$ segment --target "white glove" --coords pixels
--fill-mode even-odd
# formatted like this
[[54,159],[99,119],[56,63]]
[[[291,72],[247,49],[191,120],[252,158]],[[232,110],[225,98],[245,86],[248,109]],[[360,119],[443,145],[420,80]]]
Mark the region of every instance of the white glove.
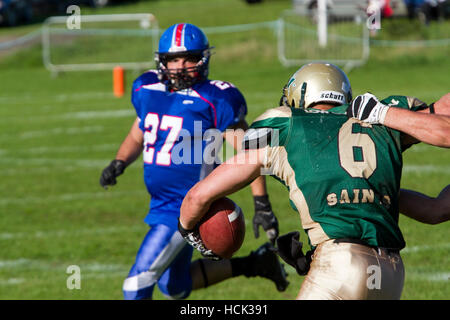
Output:
[[347,116],[350,118],[356,118],[364,122],[372,124],[384,124],[385,119],[387,112],[390,107],[379,102],[377,98],[373,95],[369,93],[365,93],[365,94],[357,96],[351,103],[347,110]]

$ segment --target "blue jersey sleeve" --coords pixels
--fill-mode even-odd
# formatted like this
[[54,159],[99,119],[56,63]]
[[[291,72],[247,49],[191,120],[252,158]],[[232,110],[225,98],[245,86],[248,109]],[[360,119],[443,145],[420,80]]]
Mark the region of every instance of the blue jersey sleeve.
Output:
[[153,70],[149,70],[151,71],[146,72],[141,75],[133,82],[131,96],[131,101],[136,111],[137,117],[141,118],[142,105],[141,98],[141,88],[146,85],[153,84],[159,82],[157,75],[157,72]]
[[219,81],[211,81],[211,85],[212,84],[218,87],[217,93],[219,97],[216,98],[217,104],[216,112],[217,120],[217,129],[224,131],[231,126],[232,126],[245,119],[247,112],[247,107],[245,99],[240,91],[233,85],[231,83]]

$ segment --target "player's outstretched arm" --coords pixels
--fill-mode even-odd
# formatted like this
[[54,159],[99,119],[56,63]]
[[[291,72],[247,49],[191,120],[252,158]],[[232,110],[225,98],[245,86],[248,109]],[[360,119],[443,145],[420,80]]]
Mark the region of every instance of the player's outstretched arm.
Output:
[[450,147],[450,116],[446,114],[450,104],[450,97],[447,95],[443,96],[436,104],[440,114],[433,114],[420,112],[416,112],[400,108],[390,107],[378,101],[376,97],[370,93],[366,93],[355,98],[347,110],[347,115],[371,124],[382,124],[393,129],[401,131],[414,139],[433,145],[441,147]]
[[117,183],[116,178],[122,174],[127,166],[137,159],[137,157],[141,154],[143,146],[143,136],[142,132],[139,127],[139,119],[136,119],[131,128],[129,133],[120,146],[115,158],[106,168],[104,168],[100,177],[100,185],[106,189],[108,185],[114,185]]
[[214,170],[203,180],[197,183],[186,195],[181,206],[180,213],[180,223],[183,228],[189,230],[194,228],[208,210],[211,203],[217,199],[233,193],[241,189],[260,176],[260,171],[262,166],[263,150],[259,149],[237,153],[237,155],[222,164]]
[[[279,226],[278,221],[272,209],[272,208],[267,191],[265,176],[260,176],[253,181],[250,185],[253,197],[255,212],[252,221],[255,238],[259,238],[259,229],[262,227],[271,243],[274,244],[279,234]],[[244,138],[245,132],[248,128],[248,123],[244,120],[239,122],[233,129],[233,131],[227,131],[224,133],[224,137],[229,144],[233,145],[234,149],[240,152],[242,148],[242,142]]]
[[450,148],[450,116],[434,114],[426,114],[393,107],[388,110],[385,120],[383,124],[391,128],[401,131],[418,140],[435,146]]
[[450,185],[447,185],[435,199],[419,192],[403,189],[400,190],[399,207],[401,213],[420,222],[428,224],[438,224],[450,220]]

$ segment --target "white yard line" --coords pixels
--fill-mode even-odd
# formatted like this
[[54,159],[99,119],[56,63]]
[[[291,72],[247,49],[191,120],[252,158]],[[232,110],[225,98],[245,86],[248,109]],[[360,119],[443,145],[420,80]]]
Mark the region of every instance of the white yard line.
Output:
[[7,279],[0,279],[0,286],[17,285],[21,284],[27,281],[26,280],[25,278],[9,278]]
[[85,111],[75,112],[63,114],[59,117],[62,119],[84,119],[115,118],[127,117],[132,116],[137,114],[131,107],[127,109],[112,110],[92,111]]
[[[136,113],[132,107],[125,109],[103,110],[91,111],[81,111],[58,114],[53,115],[49,114],[45,115],[35,115],[32,117],[33,123],[39,123],[58,120],[72,120],[77,119],[92,120],[99,119],[122,118],[131,118],[136,117]],[[0,123],[6,123],[8,124],[18,122],[30,122],[29,118],[20,117],[16,115],[12,115],[10,116],[4,116],[0,118]],[[49,105],[44,107],[48,109],[53,109]]]
[[404,174],[413,173],[419,174],[426,173],[450,174],[450,166],[442,165],[405,165],[403,168],[403,172]]
[[[65,146],[46,146],[44,145],[36,147],[30,147],[23,150],[13,150],[14,154],[23,154],[25,157],[16,157],[12,159],[19,159],[28,158],[32,155],[44,155],[48,153],[52,154],[57,153],[89,153],[101,151],[117,151],[120,145],[120,142],[116,143],[104,144],[97,144]],[[0,156],[6,158],[11,151],[8,149],[0,149]]]
[[148,193],[143,190],[129,190],[131,191],[117,192],[105,192],[107,191],[93,192],[69,193],[59,195],[43,197],[25,197],[3,198],[0,199],[0,205],[19,204],[25,204],[27,205],[39,203],[45,203],[63,201],[62,202],[94,199],[115,198],[126,195],[147,195]]
[[[21,175],[25,174],[29,175],[34,174],[42,174],[51,173],[55,176],[55,172],[63,173],[65,172],[80,171],[80,169],[90,169],[101,170],[110,163],[111,159],[98,160],[82,159],[76,159],[70,158],[64,159],[42,158],[12,158],[0,157],[0,164],[4,165],[5,169],[0,170],[0,177],[8,176]],[[135,162],[127,168],[127,172],[134,170],[142,170],[142,163]],[[101,171],[97,172],[99,176]]]
[[418,252],[423,251],[431,251],[437,249],[450,249],[450,243],[437,243],[439,244],[432,245],[428,245],[408,246],[403,249],[400,253],[402,254],[406,253],[406,254]]
[[415,271],[409,271],[406,267],[405,276],[406,280],[422,281],[443,282],[448,282],[450,285],[450,272],[433,272],[431,273],[427,272],[423,273]]
[[0,158],[0,163],[9,165],[17,167],[24,167],[28,169],[32,166],[41,166],[45,167],[58,165],[72,167],[88,168],[97,167],[104,167],[108,165],[111,160],[77,159],[69,158],[65,159],[43,158]]
[[57,101],[63,101],[80,100],[96,98],[98,99],[111,98],[115,99],[114,95],[112,91],[107,91],[109,92],[85,92],[69,94],[60,94],[53,96]]
[[33,259],[19,258],[21,259],[9,260],[0,260],[0,269],[11,269],[16,271],[31,270],[54,270],[56,269],[65,271],[69,265],[78,265],[83,273],[83,271],[94,273],[111,272],[123,271],[127,271],[130,266],[119,264],[104,264],[95,262],[93,263],[78,262],[74,261],[73,263],[64,262],[58,263],[52,262],[45,260]]
[[19,139],[24,140],[37,138],[50,136],[63,135],[71,135],[84,134],[99,133],[105,130],[104,126],[100,126],[96,125],[97,126],[73,127],[59,127],[50,129],[40,130],[24,131],[17,134],[4,134],[0,135],[0,141],[10,141],[15,139]]
[[[107,166],[111,160],[109,159],[104,161],[102,165],[100,165],[100,162],[90,163],[80,163],[73,165],[72,163],[68,164],[68,161],[62,162],[53,162],[53,164],[45,166],[29,166],[26,170],[22,167],[11,168],[7,168],[0,171],[0,177],[20,175],[26,174],[28,175],[35,174],[37,175],[42,174],[46,174],[50,173],[54,175],[56,170],[60,173],[64,173],[76,171],[80,171],[80,168],[96,170],[99,171],[96,173],[100,176],[100,170]],[[141,169],[136,166],[131,166],[127,168],[128,172],[136,168]],[[1,158],[0,163],[2,163]]]
[[65,127],[53,128],[48,130],[44,130],[26,131],[17,136],[22,139],[27,139],[46,136],[61,135],[72,135],[77,134],[96,133],[104,131],[104,126],[98,126],[75,127]]
[[[89,153],[99,151],[106,151],[117,150],[120,144],[102,144],[98,145],[94,145],[72,146],[61,147],[45,146],[24,149],[24,154],[31,155],[44,155],[48,153],[73,153],[71,152],[78,153]],[[2,150],[0,150],[0,154],[2,154]]]
[[10,103],[17,104],[23,104],[29,102],[34,102],[41,99],[47,101],[50,99],[59,102],[63,102],[77,100],[94,99],[115,98],[112,91],[110,92],[85,92],[69,94],[59,94],[53,95],[41,96],[34,94],[25,94],[10,96],[0,96],[0,102]]
[[[0,233],[0,240],[13,240],[27,238],[33,239],[46,238],[72,237],[76,236],[91,235],[100,235],[121,233],[128,232],[140,232],[145,231],[145,227],[141,226],[137,227],[138,226],[133,227],[127,226],[119,227],[113,226],[115,227],[99,228],[71,229],[72,230],[38,230],[31,232],[4,232]],[[2,266],[0,261],[0,268]]]

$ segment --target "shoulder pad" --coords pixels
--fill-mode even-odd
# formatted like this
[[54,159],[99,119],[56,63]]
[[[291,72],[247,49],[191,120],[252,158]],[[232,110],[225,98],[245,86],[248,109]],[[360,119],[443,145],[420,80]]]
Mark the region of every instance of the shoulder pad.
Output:
[[242,149],[245,150],[259,149],[271,145],[277,139],[276,135],[276,131],[272,128],[251,128],[246,131],[243,140],[242,145]]
[[292,109],[289,107],[283,106],[279,106],[281,107],[278,107],[266,110],[265,112],[253,121],[254,122],[261,121],[270,118],[275,118],[279,117],[280,118],[291,117],[292,115]]
[[154,83],[159,82],[157,70],[150,70],[140,75],[134,82],[135,86],[139,86],[147,84],[151,84]]
[[225,90],[231,88],[235,88],[235,87],[232,83],[224,81],[218,80],[210,80],[209,83],[210,84],[213,86],[214,86],[221,90]]

